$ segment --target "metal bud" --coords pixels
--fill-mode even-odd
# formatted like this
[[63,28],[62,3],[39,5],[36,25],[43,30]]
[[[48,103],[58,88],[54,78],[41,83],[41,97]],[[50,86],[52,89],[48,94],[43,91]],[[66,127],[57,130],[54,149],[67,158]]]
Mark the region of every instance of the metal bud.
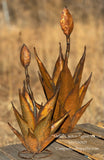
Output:
[[20,56],[21,65],[22,64],[24,68],[28,67],[30,63],[31,58],[31,54],[29,50],[25,44],[24,43],[21,49]]
[[70,36],[71,32],[72,32],[74,25],[72,16],[67,8],[64,8],[62,12],[61,17],[60,24],[63,31],[66,36]]

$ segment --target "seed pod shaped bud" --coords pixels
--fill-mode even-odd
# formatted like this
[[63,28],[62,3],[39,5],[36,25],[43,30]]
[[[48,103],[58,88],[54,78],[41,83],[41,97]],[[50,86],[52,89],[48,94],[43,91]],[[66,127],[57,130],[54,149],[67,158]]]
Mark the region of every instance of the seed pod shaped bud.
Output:
[[60,24],[63,31],[66,36],[70,36],[71,33],[73,29],[74,25],[72,16],[68,10],[67,8],[64,8],[62,12],[61,17]]
[[20,56],[21,65],[22,64],[24,68],[28,67],[30,63],[31,58],[31,54],[26,45],[24,43],[21,49]]

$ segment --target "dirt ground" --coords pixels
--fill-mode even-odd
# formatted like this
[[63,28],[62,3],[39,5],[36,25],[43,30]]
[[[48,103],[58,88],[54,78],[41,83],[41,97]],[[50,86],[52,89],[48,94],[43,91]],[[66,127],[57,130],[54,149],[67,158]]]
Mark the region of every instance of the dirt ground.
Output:
[[19,110],[18,88],[21,88],[23,81],[25,77],[23,68],[20,63],[19,57],[21,46],[25,43],[28,47],[32,54],[32,58],[31,63],[29,68],[29,72],[31,77],[31,85],[36,101],[40,103],[43,102],[45,104],[46,100],[42,90],[38,76],[38,67],[34,56],[33,47],[35,46],[37,50],[38,54],[45,65],[50,74],[52,74],[53,68],[58,55],[58,51],[59,47],[58,43],[61,42],[62,43],[63,53],[65,53],[65,37],[62,32],[59,24],[60,16],[62,10],[64,6],[68,7],[72,14],[74,19],[74,28],[73,32],[71,36],[71,48],[69,62],[69,67],[73,75],[73,73],[77,64],[83,53],[84,46],[87,45],[87,54],[84,68],[83,72],[82,85],[86,81],[92,71],[92,79],[84,101],[85,104],[90,98],[94,98],[91,104],[78,123],[90,123],[94,124],[100,121],[104,120],[104,55],[104,23],[103,19],[104,15],[104,0],[72,0],[57,0],[57,2],[54,0],[46,0],[41,2],[37,0],[33,0],[29,1],[25,0],[14,0],[12,3],[8,0],[8,7],[10,19],[9,22],[5,19],[1,1],[0,2],[0,129],[0,147],[9,144],[17,143],[18,139],[13,134],[9,128],[7,124],[8,121],[12,123],[16,128],[18,128],[13,112],[11,104],[11,101],[13,101]]

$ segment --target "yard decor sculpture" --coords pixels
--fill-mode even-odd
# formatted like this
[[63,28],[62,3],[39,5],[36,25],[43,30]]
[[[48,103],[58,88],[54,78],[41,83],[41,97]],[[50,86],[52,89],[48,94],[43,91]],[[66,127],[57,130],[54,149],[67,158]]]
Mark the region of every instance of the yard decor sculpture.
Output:
[[92,100],[92,99],[87,102],[83,107],[82,104],[84,98],[91,79],[92,73],[86,82],[81,86],[80,86],[82,75],[86,54],[86,47],[84,48],[84,52],[76,68],[73,77],[68,67],[68,60],[70,52],[70,36],[74,26],[72,15],[70,13],[67,8],[64,8],[61,15],[60,25],[66,37],[66,52],[64,57],[62,50],[61,43],[59,43],[59,55],[55,65],[53,73],[51,77],[40,59],[37,54],[36,48],[34,48],[35,57],[39,68],[39,78],[43,88],[47,101],[45,105],[39,104],[35,101],[30,85],[30,77],[28,72],[28,68],[31,60],[31,54],[29,50],[25,44],[22,46],[20,54],[20,59],[25,71],[26,78],[23,84],[23,90],[19,90],[19,94],[21,109],[21,114],[18,112],[13,103],[12,104],[14,113],[18,123],[21,130],[21,134],[9,123],[8,123],[11,129],[25,147],[27,151],[36,154],[41,152],[54,140],[61,134],[67,134],[71,132],[78,121]]

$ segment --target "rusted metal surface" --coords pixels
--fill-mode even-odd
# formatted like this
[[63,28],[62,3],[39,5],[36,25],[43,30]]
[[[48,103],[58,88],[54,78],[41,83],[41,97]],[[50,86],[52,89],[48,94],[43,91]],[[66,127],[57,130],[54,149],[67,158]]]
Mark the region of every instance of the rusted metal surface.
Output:
[[[19,139],[24,146],[26,148],[27,152],[31,152],[35,154],[42,152],[53,140],[59,136],[59,133],[63,134],[63,133],[67,134],[71,132],[80,118],[87,108],[92,100],[91,98],[83,107],[82,104],[84,98],[91,79],[91,74],[86,82],[81,86],[80,86],[83,70],[86,54],[86,47],[84,48],[84,52],[75,70],[74,75],[72,75],[70,70],[68,66],[68,62],[70,47],[70,35],[73,29],[73,19],[67,8],[64,8],[63,12],[62,12],[60,24],[65,34],[67,43],[66,46],[66,52],[64,56],[62,52],[61,45],[60,43],[59,56],[56,62],[52,78],[51,77],[43,64],[38,56],[35,48],[34,47],[35,57],[40,71],[39,75],[47,100],[46,104],[42,106],[40,105],[36,105],[35,98],[32,91],[30,83],[30,78],[28,70],[31,60],[31,54],[25,43],[22,47],[20,53],[20,59],[21,63],[25,70],[25,79],[23,82],[23,86],[22,90],[23,91],[19,90],[19,96],[21,109],[22,113],[20,114],[17,110],[13,103],[12,104],[14,113],[19,126],[22,133],[20,133],[8,123],[10,128]],[[39,110],[37,112],[37,106]]]
[[74,25],[73,19],[72,16],[67,8],[65,7],[62,12],[61,17],[60,24],[63,31],[66,36],[70,36],[71,33],[73,29]]

